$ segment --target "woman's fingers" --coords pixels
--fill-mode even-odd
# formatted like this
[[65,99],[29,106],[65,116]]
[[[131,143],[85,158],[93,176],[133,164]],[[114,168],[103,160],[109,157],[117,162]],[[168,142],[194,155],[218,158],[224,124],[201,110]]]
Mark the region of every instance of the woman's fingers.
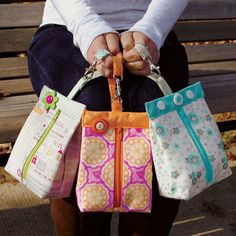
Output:
[[123,50],[126,51],[130,50],[134,47],[134,43],[133,34],[132,32],[125,32],[120,35],[120,40]]
[[147,62],[144,61],[140,55],[135,49],[132,49],[128,51],[123,51],[123,55],[125,63],[125,68],[131,72],[132,74],[139,75],[145,75],[149,74],[150,70],[148,65]]
[[151,53],[152,59],[154,64],[157,64],[159,59],[159,52],[156,45],[155,44],[151,39],[144,34],[140,32],[126,32],[121,35],[121,42],[123,49],[123,55],[125,62],[125,66],[132,74],[141,75],[146,75],[150,73],[150,68],[147,62],[144,61],[139,54],[134,48],[134,46],[138,43],[140,43],[144,45],[148,48],[150,55]]
[[140,43],[146,45],[152,57],[153,63],[157,65],[159,58],[159,52],[154,42],[148,37],[144,34],[140,32],[123,32],[120,37],[114,33],[107,33],[99,36],[95,38],[89,47],[87,57],[90,64],[92,64],[95,58],[96,53],[102,49],[107,50],[110,54],[105,57],[100,61],[98,63],[96,67],[101,74],[106,77],[111,77],[113,73],[113,64],[112,55],[115,55],[120,52],[119,43],[121,43],[123,50],[123,56],[125,63],[125,67],[132,73],[138,75],[146,75],[150,73],[150,69],[148,63],[145,62],[134,48],[135,44]]
[[96,54],[98,50],[103,49],[104,49],[108,50],[105,37],[103,36],[105,35],[99,35],[101,36],[97,36],[92,42],[89,48],[88,47],[87,58],[89,63],[92,64],[94,60],[95,54]]
[[134,62],[126,62],[125,65],[126,69],[130,71],[131,72],[133,73],[131,74],[140,75],[148,75],[150,73],[150,69],[147,63],[143,61],[138,61]]
[[144,45],[148,48],[149,53],[150,53],[152,58],[152,62],[155,64],[157,64],[159,60],[159,52],[157,47],[155,43],[148,37],[144,34],[140,32],[133,32],[133,36],[135,43],[135,44],[140,43]]
[[143,70],[145,66],[145,62],[143,61],[141,57],[137,51],[133,49],[135,45],[135,42],[133,36],[133,32],[125,32],[121,34],[120,39],[123,50],[123,56],[125,63],[125,65],[126,69],[127,69],[134,74],[140,74],[144,73]]
[[133,48],[132,49],[127,51],[125,49],[123,52],[123,56],[125,61],[128,62],[134,62],[141,61],[143,60],[139,53]]
[[113,72],[113,63],[112,56],[109,56],[105,57],[102,61],[98,63],[96,67],[97,69],[104,77],[109,78],[112,76]]
[[105,36],[105,37],[108,50],[112,55],[115,55],[120,52],[119,41],[119,36],[117,34],[113,33],[108,33],[103,35]]
[[90,64],[94,62],[96,54],[101,50],[105,49],[106,50],[111,54],[106,56],[102,59],[103,60],[98,61],[96,68],[104,77],[111,77],[113,72],[113,63],[112,56],[110,55],[115,55],[120,51],[119,46],[119,36],[116,34],[112,33],[108,33],[99,36],[94,39],[89,48],[88,51],[87,57]]

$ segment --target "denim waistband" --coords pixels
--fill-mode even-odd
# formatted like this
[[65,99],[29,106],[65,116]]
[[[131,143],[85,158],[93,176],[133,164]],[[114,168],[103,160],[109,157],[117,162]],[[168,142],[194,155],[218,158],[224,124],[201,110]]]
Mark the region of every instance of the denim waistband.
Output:
[[35,34],[36,34],[46,29],[51,28],[59,27],[67,29],[66,28],[66,26],[65,25],[51,24],[46,24],[41,26],[37,29],[37,30]]

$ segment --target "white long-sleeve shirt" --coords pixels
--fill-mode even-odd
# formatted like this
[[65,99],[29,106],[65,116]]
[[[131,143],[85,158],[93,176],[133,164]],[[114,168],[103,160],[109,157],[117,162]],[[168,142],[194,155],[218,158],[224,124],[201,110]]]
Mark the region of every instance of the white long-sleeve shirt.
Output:
[[75,46],[79,47],[84,57],[87,58],[87,50],[94,39],[99,35],[110,32],[117,32],[117,30],[121,30],[138,31],[143,33],[155,42],[155,43],[159,49],[161,47],[167,35],[185,8],[189,0],[47,0],[45,5],[42,24],[40,25],[53,24],[65,25],[69,31],[73,34],[73,41]]

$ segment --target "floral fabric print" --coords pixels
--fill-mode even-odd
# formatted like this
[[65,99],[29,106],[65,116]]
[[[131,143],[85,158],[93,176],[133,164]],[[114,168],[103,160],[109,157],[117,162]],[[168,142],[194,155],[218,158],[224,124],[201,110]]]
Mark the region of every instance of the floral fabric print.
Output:
[[[122,159],[122,166],[119,174],[115,168],[115,141],[116,139],[114,129],[109,129],[103,134],[94,132],[91,127],[84,127],[82,133],[81,157],[76,190],[77,196],[77,200],[79,207],[82,212],[91,211],[103,211],[107,212],[114,211],[129,212],[127,211],[144,212],[150,212],[151,208],[152,192],[151,188],[152,182],[152,157],[149,136],[147,136],[147,130],[139,128],[131,128],[123,129],[122,149],[121,161]],[[120,200],[121,198],[120,206],[114,206],[114,202],[116,191],[116,185],[114,181],[114,175],[120,175],[121,185]]]
[[[213,118],[205,101],[201,85],[198,83],[172,94],[152,101],[146,104],[146,109],[149,115],[150,121],[150,132],[155,169],[157,177],[160,194],[166,197],[186,200],[191,198],[196,195],[209,186],[229,176],[232,172],[228,167],[226,154],[223,146],[218,128]],[[157,104],[161,103],[165,104],[165,109],[159,109]]]

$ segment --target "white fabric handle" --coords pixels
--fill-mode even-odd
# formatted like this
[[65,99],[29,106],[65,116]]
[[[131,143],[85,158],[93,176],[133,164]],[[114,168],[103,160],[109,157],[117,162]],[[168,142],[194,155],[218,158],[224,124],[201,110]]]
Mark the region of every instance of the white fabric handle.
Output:
[[150,54],[147,48],[142,44],[138,43],[139,44],[136,44],[134,48],[140,55],[143,59],[144,60],[149,64],[151,72],[147,77],[153,80],[158,86],[161,90],[165,96],[173,93],[170,87],[164,78],[163,78],[159,69],[159,67],[157,67],[153,64],[151,55]]
[[[170,87],[163,77],[162,77],[158,66],[157,68],[152,62],[152,58],[147,48],[142,44],[136,44],[134,48],[147,63],[149,64],[151,72],[147,77],[154,81],[158,86],[161,90],[165,96],[173,93]],[[86,71],[85,74],[77,83],[70,92],[68,96],[66,96],[70,99],[73,99],[83,88],[88,82],[101,76],[103,76],[97,71],[93,71],[87,75]],[[92,74],[91,75],[91,76],[88,75]]]
[[73,99],[83,88],[88,82],[101,76],[102,76],[99,72],[95,71],[94,71],[92,75],[91,76],[90,78],[88,75],[84,75],[77,83],[70,92],[67,97],[70,99]]

